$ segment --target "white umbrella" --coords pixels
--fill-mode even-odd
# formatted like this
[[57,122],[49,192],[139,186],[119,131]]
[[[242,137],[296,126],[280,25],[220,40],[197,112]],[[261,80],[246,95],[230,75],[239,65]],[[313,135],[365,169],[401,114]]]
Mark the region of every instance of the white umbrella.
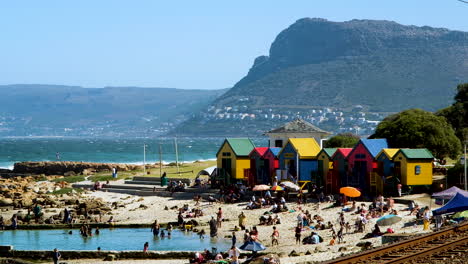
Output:
[[300,190],[300,187],[292,182],[288,181],[285,181],[280,184],[280,185],[284,186],[286,188],[291,190],[298,191]]

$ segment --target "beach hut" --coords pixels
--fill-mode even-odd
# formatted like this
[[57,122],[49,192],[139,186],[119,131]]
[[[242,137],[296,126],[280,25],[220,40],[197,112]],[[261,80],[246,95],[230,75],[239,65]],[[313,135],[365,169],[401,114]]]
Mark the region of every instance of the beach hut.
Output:
[[253,142],[247,138],[229,138],[224,140],[216,155],[217,157],[217,162],[218,174],[215,180],[219,180],[225,184],[228,184],[244,180],[248,180],[250,172],[250,160],[249,155],[255,147]]
[[311,182],[318,185],[322,184],[320,179],[318,176],[318,168],[317,155],[320,151],[320,147],[314,138],[290,138],[279,154],[279,162],[282,172],[281,179],[287,179],[292,180],[295,182]]
[[264,160],[268,160],[269,176],[269,183],[273,183],[274,176],[276,175],[276,172],[279,168],[279,158],[278,156],[281,150],[281,148],[275,147],[269,147],[267,152],[264,155]]
[[290,138],[314,138],[320,147],[322,140],[332,134],[331,133],[323,130],[302,119],[299,118],[287,123],[282,126],[269,131],[264,134],[269,137],[269,147],[278,147],[283,148],[286,144]]
[[394,175],[394,165],[393,158],[399,149],[395,148],[386,148],[382,149],[376,157],[377,165],[377,172],[379,176],[376,180],[377,192],[381,194],[385,193],[385,194],[394,192],[396,190],[396,186],[399,182]]
[[328,173],[332,173],[333,163],[331,159],[331,158],[335,152],[336,152],[337,148],[323,148],[318,154],[317,156],[319,177],[322,178],[322,182],[325,183],[327,182],[327,177]]
[[347,158],[349,154],[352,150],[352,148],[338,148],[332,156],[331,159],[333,163],[333,168],[331,172],[328,176],[326,182],[326,189],[327,193],[331,193],[335,194],[339,192],[340,187],[348,186],[348,165]]
[[395,154],[394,158],[394,168],[396,176],[401,180],[401,184],[409,186],[426,185],[432,185],[432,180],[433,162],[434,158],[430,151],[424,148],[420,149],[401,149]]
[[348,158],[348,185],[359,188],[364,193],[377,193],[376,178],[378,177],[377,172],[377,163],[375,158],[383,148],[388,148],[388,144],[386,139],[361,139],[349,154]]
[[269,147],[257,147],[253,149],[249,155],[250,161],[250,173],[248,183],[251,186],[258,184],[270,184],[270,167],[269,160],[265,160],[264,155],[268,151]]

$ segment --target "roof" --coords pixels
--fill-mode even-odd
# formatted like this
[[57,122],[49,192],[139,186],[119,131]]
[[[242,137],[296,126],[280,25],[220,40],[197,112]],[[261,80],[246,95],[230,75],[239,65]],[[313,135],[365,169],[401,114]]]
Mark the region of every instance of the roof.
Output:
[[276,157],[278,156],[281,150],[281,148],[277,147],[270,147],[269,149],[274,155]]
[[433,215],[438,215],[450,213],[459,212],[463,211],[468,210],[468,196],[465,195],[461,193],[456,193],[456,195],[446,204],[442,207],[439,208],[435,210],[433,210]]
[[217,167],[216,165],[214,166],[212,166],[199,171],[197,175],[197,176],[204,175],[211,175],[213,172]]
[[313,158],[317,156],[317,155],[320,151],[320,147],[314,138],[290,138],[287,142],[291,143],[294,148],[297,152],[299,154],[300,158]]
[[[223,145],[227,142],[230,146],[236,155],[237,156],[248,156],[250,153],[255,147],[254,143],[249,139],[247,138],[228,138],[224,141]],[[218,154],[222,147],[218,150],[217,156]]]
[[434,158],[430,151],[429,150],[425,148],[420,148],[422,149],[400,149],[400,152],[408,159],[432,159]]
[[321,133],[329,135],[332,133],[323,130],[302,119],[299,118],[287,123],[280,127],[274,129],[270,131],[266,132],[266,134],[275,133]]
[[335,153],[334,152],[333,158],[339,153],[341,153],[345,158],[348,157],[348,156],[353,149],[351,148],[338,148]]
[[394,148],[386,148],[382,149],[376,157],[381,156],[379,155],[385,154],[390,160],[393,159],[393,158],[399,150],[400,149]]
[[388,144],[386,139],[361,139],[360,141],[367,149],[374,158],[377,156],[382,149],[387,148],[388,148]]
[[433,193],[432,196],[433,197],[437,198],[450,199],[456,195],[458,193],[460,193],[466,196],[468,196],[468,191],[465,191],[455,186],[440,192]]
[[257,152],[261,158],[266,152],[267,152],[269,148],[267,147],[256,147],[250,152],[249,156],[252,155],[253,152]]
[[329,158],[333,156],[333,155],[337,150],[337,148],[323,148],[319,153],[319,154],[323,152],[326,154],[327,154],[327,155]]

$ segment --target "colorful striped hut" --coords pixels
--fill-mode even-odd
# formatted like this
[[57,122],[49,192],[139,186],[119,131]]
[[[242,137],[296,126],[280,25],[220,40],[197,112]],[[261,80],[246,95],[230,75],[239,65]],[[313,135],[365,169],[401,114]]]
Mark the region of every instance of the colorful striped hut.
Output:
[[377,189],[377,193],[383,194],[387,194],[392,193],[395,189],[397,184],[399,183],[394,176],[394,165],[393,158],[399,149],[395,148],[386,148],[381,150],[379,154],[376,156],[377,166],[377,172],[379,176],[376,180]]
[[376,173],[377,165],[375,158],[383,148],[388,148],[388,144],[386,139],[361,139],[356,145],[350,153],[348,157],[348,170],[349,180],[348,185],[359,188],[364,193],[377,193],[376,185],[377,171]]
[[352,148],[338,148],[335,152],[331,158],[333,164],[333,168],[332,172],[327,179],[326,189],[327,193],[332,193],[334,194],[339,193],[339,188],[342,187],[348,186],[348,164],[347,159],[349,154],[352,150]]
[[322,182],[325,183],[327,182],[327,175],[332,173],[333,163],[331,158],[335,152],[336,152],[337,148],[324,148],[318,153],[317,157],[318,163],[318,169],[319,177],[322,178]]
[[223,143],[219,149],[217,153],[217,161],[218,175],[216,179],[226,184],[234,183],[242,180],[247,179],[250,173],[250,160],[249,155],[254,148],[254,143],[250,139],[246,138],[227,138]]
[[428,149],[423,148],[421,149],[400,149],[395,155],[393,159],[396,176],[401,180],[401,184],[409,186],[426,185],[431,185],[433,180],[432,178],[433,174],[433,162],[434,158],[432,154]]
[[314,138],[290,138],[279,154],[279,161],[282,172],[281,179],[285,180],[286,179],[302,182],[309,182],[320,185],[322,180],[318,176],[318,168],[317,155],[320,151],[320,147]]

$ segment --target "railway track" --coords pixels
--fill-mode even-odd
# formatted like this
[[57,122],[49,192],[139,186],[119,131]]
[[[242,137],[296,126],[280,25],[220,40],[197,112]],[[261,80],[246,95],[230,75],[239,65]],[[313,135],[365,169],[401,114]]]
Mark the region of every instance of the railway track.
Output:
[[412,239],[402,241],[378,248],[328,261],[326,264],[375,264],[420,263],[468,263],[468,221],[457,226],[445,229],[425,235],[416,237]]

